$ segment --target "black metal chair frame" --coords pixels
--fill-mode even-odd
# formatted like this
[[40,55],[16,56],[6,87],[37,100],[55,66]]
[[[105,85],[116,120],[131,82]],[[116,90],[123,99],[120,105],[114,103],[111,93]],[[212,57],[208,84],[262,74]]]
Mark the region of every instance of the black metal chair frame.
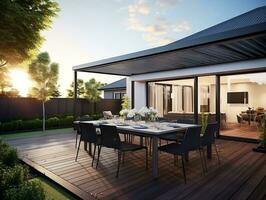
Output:
[[117,130],[116,126],[104,125],[100,125],[101,135],[101,143],[98,147],[98,152],[96,168],[97,169],[100,157],[100,155],[102,147],[111,148],[112,148],[118,151],[118,165],[116,175],[117,178],[119,175],[119,173],[121,161],[122,155],[123,157],[123,161],[124,163],[124,158],[125,152],[130,152],[139,150],[144,149],[146,150],[146,169],[148,169],[148,150],[146,146],[141,146],[139,145],[126,142],[122,142],[118,133]]
[[78,136],[81,135],[80,131],[79,124],[75,123],[73,123],[73,128],[76,132],[76,136],[75,139],[76,137],[75,142],[75,148],[77,148],[77,146]]
[[100,146],[101,142],[101,139],[99,134],[97,134],[96,127],[91,123],[86,123],[80,122],[79,125],[80,132],[81,134],[80,138],[76,155],[75,161],[77,161],[79,151],[80,147],[81,141],[86,142],[92,143],[94,144],[94,148],[93,157],[91,165],[93,166],[94,160],[95,160],[95,156],[96,146]]
[[204,147],[208,145],[212,145],[213,144],[214,146],[218,161],[218,164],[220,164],[220,159],[216,143],[215,142],[215,135],[218,131],[218,124],[216,123],[209,123],[207,126],[203,136],[201,136],[201,148],[203,152],[204,157],[204,161],[206,172],[207,170],[207,163],[205,153]]
[[182,167],[184,178],[184,182],[186,183],[187,181],[185,167],[185,157],[188,152],[197,150],[199,152],[201,163],[203,174],[204,176],[205,174],[205,170],[204,161],[202,157],[201,151],[200,140],[200,136],[201,126],[194,126],[196,127],[191,127],[187,129],[185,134],[182,143],[173,143],[161,146],[158,150],[163,151],[174,155],[174,157],[178,158],[178,156],[181,156],[182,160]]

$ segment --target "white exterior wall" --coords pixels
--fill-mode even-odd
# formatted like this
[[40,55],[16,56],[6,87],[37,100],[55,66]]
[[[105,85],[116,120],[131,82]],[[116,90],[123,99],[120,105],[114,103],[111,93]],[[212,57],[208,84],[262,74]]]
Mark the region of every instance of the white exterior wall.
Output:
[[132,78],[128,77],[126,79],[126,94],[129,98],[129,106],[131,109],[131,101],[132,103],[131,96],[131,79]]
[[219,73],[226,72],[230,73],[246,70],[251,70],[262,69],[266,71],[266,58],[262,58],[264,59],[260,59],[245,61],[231,63],[214,65],[197,67],[167,71],[151,73],[130,76],[127,80],[127,95],[131,101],[131,81],[135,81],[135,91],[134,100],[135,108],[139,108],[146,105],[146,86],[145,81],[161,80],[179,78],[188,76],[199,75],[219,74]]
[[135,82],[134,104],[136,109],[140,109],[141,107],[146,106],[146,83],[144,82]]

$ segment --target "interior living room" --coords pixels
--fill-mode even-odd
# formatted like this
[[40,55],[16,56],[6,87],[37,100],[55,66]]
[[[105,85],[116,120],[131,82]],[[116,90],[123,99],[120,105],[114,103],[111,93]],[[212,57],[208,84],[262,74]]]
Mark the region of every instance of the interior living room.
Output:
[[241,137],[247,138],[257,139],[259,135],[259,127],[261,120],[262,115],[266,112],[266,73],[254,73],[250,74],[246,74],[225,76],[221,76],[221,112],[226,114],[226,120],[220,122],[222,123],[220,135],[230,136]]
[[[248,74],[242,74],[221,76],[220,81],[220,135],[252,139],[258,139],[261,116],[266,112],[266,73],[252,73]],[[192,120],[194,119],[194,78],[189,79],[175,80],[148,82],[148,105],[157,109],[160,117],[162,117],[174,120],[180,118],[188,118]],[[200,113],[209,113],[209,121],[216,121],[216,76],[204,76],[198,78],[198,104],[199,122],[201,117]]]

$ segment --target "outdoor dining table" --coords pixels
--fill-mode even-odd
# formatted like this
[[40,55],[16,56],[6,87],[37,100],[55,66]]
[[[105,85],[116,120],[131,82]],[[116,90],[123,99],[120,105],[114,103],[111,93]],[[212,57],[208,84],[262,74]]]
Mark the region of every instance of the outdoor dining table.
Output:
[[[131,122],[129,123],[125,122],[124,124],[115,120],[97,120],[93,121],[82,121],[82,123],[91,123],[95,125],[98,128],[100,124],[116,126],[119,133],[124,134],[129,134],[136,135],[141,137],[140,143],[143,144],[142,137],[151,137],[152,139],[152,174],[154,178],[158,178],[158,143],[159,137],[163,135],[172,134],[186,130],[187,128],[196,126],[198,125],[192,124],[175,123],[161,122],[162,123],[156,122],[143,123]],[[211,145],[207,147],[207,154],[208,158],[211,158]],[[75,121],[74,123],[79,123],[79,121]],[[86,145],[85,148],[87,148]]]

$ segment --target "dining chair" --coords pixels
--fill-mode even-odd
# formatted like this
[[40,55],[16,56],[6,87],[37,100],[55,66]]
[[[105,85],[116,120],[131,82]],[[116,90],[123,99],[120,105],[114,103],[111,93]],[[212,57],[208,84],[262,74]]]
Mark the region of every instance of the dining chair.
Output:
[[185,183],[187,182],[186,177],[185,164],[184,159],[185,161],[185,156],[188,152],[193,151],[198,151],[200,156],[201,163],[203,174],[205,175],[204,163],[201,153],[200,142],[200,138],[201,126],[198,125],[198,126],[191,127],[187,129],[183,139],[182,143],[172,143],[164,145],[158,148],[161,152],[162,151],[175,155],[173,156],[181,156],[182,160],[182,168],[184,177],[184,181]]
[[100,157],[101,149],[103,147],[116,149],[118,153],[118,164],[117,168],[116,177],[120,176],[119,175],[119,172],[122,155],[123,153],[123,160],[124,162],[124,158],[125,152],[130,152],[139,150],[144,149],[146,150],[146,169],[148,169],[148,154],[147,147],[139,145],[126,142],[122,142],[118,133],[117,130],[116,126],[104,125],[100,125],[101,135],[101,143],[99,147],[97,161],[96,167],[97,169]]
[[76,130],[75,144],[75,148],[77,148],[77,144],[78,138],[81,134],[80,130],[79,123],[73,123],[73,128],[75,132]]
[[237,117],[237,121],[240,126],[240,128],[243,123],[244,125],[243,117],[238,114],[235,116]]
[[195,120],[194,119],[186,118],[179,118],[175,121],[178,123],[191,124],[195,124]]
[[113,115],[111,111],[103,111],[103,115],[104,119],[112,119],[113,117]]
[[100,147],[99,146],[101,143],[101,139],[99,134],[97,134],[96,129],[96,127],[91,123],[84,123],[80,122],[79,124],[80,130],[81,135],[80,138],[76,155],[75,161],[77,161],[79,151],[81,142],[82,140],[85,144],[85,142],[93,143],[94,145],[94,149],[93,154],[92,165],[91,163],[92,167],[95,159],[96,146]]
[[214,145],[214,146],[216,153],[218,161],[218,164],[220,164],[220,158],[218,153],[217,146],[215,142],[215,135],[218,131],[218,124],[216,123],[209,123],[206,128],[204,133],[203,136],[201,136],[200,140],[201,144],[201,148],[203,152],[205,168],[207,172],[207,162],[206,160],[204,147],[207,147],[209,145]]
[[[167,141],[167,145],[169,141],[174,142],[178,142],[182,141],[184,133],[184,131],[179,131],[174,134],[169,134],[160,136],[159,146],[161,146],[161,140],[163,140]],[[193,119],[185,118],[180,118],[176,120],[177,123],[192,124],[194,124],[194,120]]]

